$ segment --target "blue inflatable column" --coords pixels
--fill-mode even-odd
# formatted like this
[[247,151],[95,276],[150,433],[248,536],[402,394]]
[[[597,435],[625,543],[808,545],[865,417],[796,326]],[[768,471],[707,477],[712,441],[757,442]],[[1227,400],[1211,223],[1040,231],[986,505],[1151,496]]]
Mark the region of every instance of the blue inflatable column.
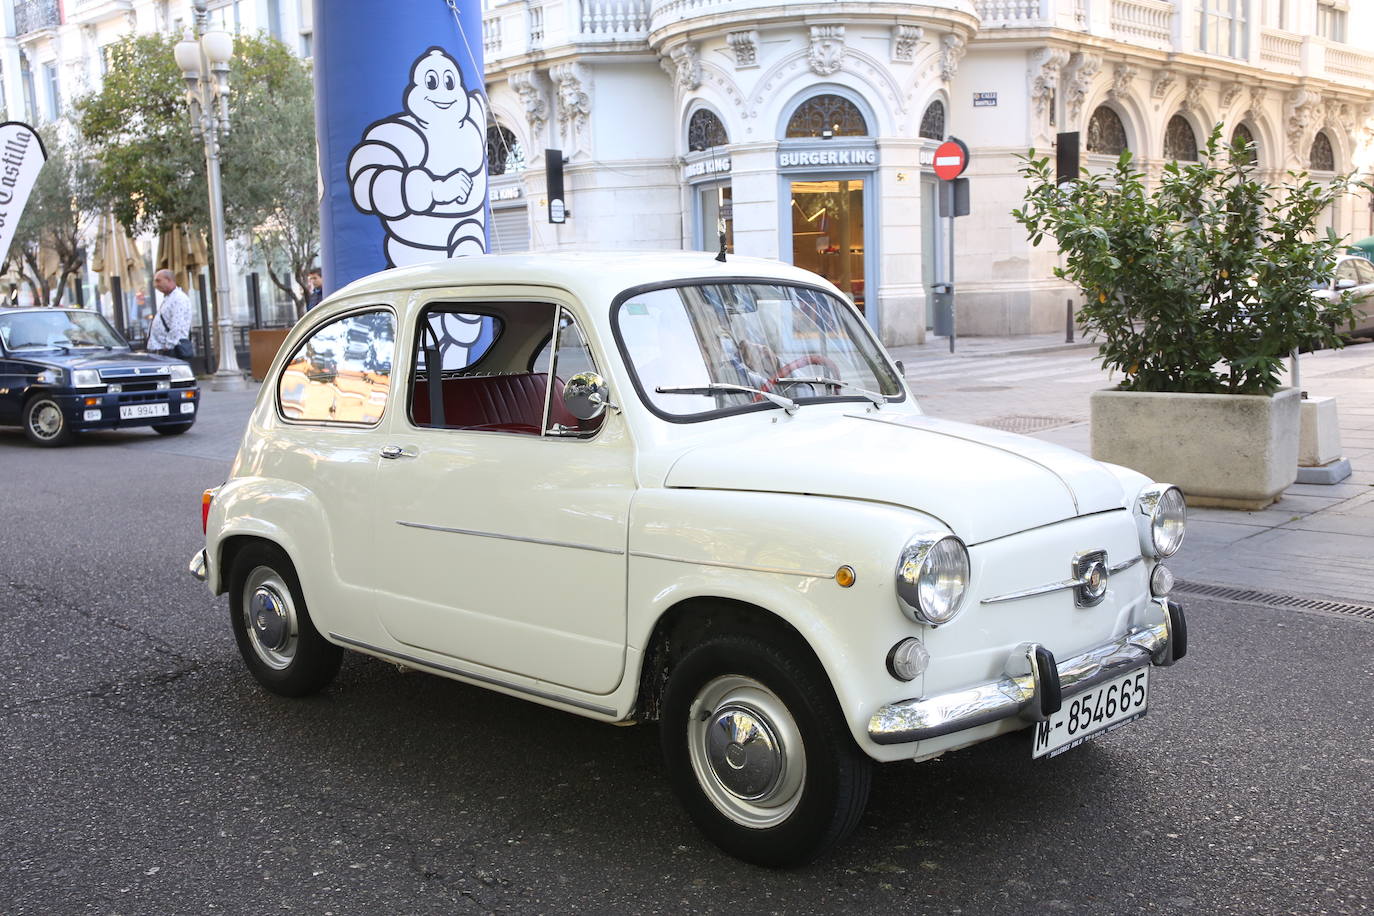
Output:
[[323,195],[321,202],[321,261],[327,293],[374,271],[486,251],[489,220],[486,153],[487,109],[484,86],[481,9],[478,0],[314,0],[316,113]]

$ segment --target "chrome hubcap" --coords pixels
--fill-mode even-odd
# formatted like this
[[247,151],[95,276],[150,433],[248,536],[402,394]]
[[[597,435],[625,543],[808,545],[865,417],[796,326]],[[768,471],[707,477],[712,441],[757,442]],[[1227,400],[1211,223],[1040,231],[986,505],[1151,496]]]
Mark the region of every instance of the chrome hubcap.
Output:
[[752,678],[730,675],[714,679],[700,690],[692,705],[688,727],[689,756],[698,782],[715,807],[736,823],[760,830],[785,820],[794,811],[800,799],[805,779],[805,753],[797,724],[785,705],[771,690]]
[[246,630],[255,653],[266,665],[278,670],[286,669],[294,659],[299,633],[297,614],[288,586],[275,571],[267,567],[257,567],[249,576],[243,591],[243,606],[241,610]]
[[30,425],[34,433],[40,437],[45,439],[54,438],[60,431],[64,420],[60,411],[54,404],[44,403],[37,408],[31,415]]

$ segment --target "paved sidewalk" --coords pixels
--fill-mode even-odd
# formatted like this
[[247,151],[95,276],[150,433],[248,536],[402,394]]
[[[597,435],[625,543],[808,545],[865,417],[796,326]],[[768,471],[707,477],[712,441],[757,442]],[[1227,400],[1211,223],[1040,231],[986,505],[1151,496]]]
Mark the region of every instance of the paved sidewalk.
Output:
[[[1374,599],[1374,344],[1364,344],[1301,356],[1301,386],[1311,395],[1337,398],[1342,450],[1354,469],[1351,477],[1334,486],[1293,485],[1275,505],[1258,512],[1192,508],[1186,545],[1168,565],[1181,579],[1198,584],[1218,584],[1267,592],[1368,602]],[[1114,383],[1096,364],[1096,348],[1088,342],[1066,347],[1062,334],[1019,337],[961,338],[951,356],[946,338],[933,339],[923,345],[892,348],[926,411],[934,415],[1025,432],[1090,454],[1088,398],[1092,391]]]

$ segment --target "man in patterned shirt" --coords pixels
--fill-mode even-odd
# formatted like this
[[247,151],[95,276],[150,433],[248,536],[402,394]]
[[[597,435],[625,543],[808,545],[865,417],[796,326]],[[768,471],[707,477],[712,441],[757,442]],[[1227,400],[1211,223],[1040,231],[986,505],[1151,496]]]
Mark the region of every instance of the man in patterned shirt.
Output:
[[164,295],[158,312],[151,324],[146,349],[154,353],[170,354],[180,340],[189,339],[192,315],[192,308],[188,296],[178,287],[174,274],[164,268],[155,274],[154,287]]

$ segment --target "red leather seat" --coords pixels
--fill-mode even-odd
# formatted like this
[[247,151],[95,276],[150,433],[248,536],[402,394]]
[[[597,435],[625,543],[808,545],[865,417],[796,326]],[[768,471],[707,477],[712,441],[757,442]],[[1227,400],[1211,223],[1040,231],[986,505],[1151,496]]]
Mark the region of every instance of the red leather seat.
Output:
[[[539,434],[543,421],[543,413],[547,390],[547,374],[521,373],[508,375],[461,377],[444,379],[442,383],[445,421],[442,425],[448,428],[480,429]],[[412,401],[412,412],[417,425],[431,425],[427,381],[416,381]],[[568,414],[559,397],[555,397],[551,405],[551,422],[576,426],[577,420]],[[563,383],[556,379],[560,392]]]

